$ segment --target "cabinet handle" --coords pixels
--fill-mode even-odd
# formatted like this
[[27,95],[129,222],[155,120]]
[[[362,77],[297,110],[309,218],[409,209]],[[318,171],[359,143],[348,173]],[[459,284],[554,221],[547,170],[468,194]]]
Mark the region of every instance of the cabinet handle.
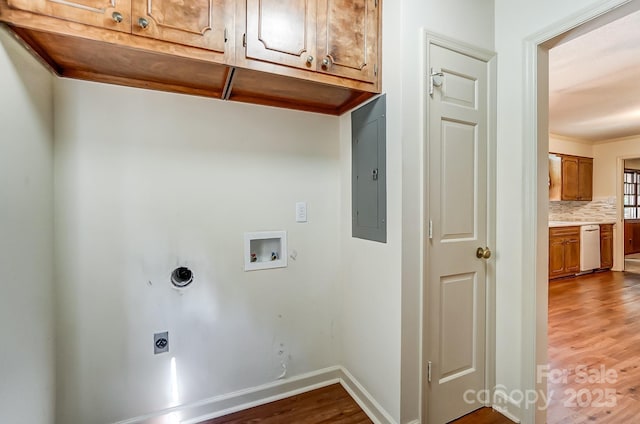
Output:
[[332,63],[330,57],[328,56],[322,60],[322,66],[325,70],[326,69],[330,67]]
[[113,20],[117,23],[121,23],[123,20],[123,15],[120,13],[116,11],[115,10],[112,14],[112,16]]
[[307,56],[306,61],[309,65],[310,64],[313,62],[314,58],[312,55],[308,55],[310,56]]
[[146,29],[148,27],[149,23],[147,19],[140,17],[138,20],[138,24],[142,29]]

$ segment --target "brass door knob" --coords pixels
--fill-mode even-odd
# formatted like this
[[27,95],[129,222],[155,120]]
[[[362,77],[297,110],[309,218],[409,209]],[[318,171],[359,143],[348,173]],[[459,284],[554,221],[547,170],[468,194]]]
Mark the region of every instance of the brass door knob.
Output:
[[476,249],[476,254],[477,258],[484,259],[489,259],[491,256],[491,251],[488,247],[482,248],[483,247],[478,247],[477,251]]

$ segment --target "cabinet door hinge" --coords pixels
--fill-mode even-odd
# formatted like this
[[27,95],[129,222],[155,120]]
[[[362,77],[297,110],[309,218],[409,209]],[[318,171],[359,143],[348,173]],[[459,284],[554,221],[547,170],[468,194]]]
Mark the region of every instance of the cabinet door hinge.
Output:
[[375,0],[375,7],[378,7],[378,1],[380,0]]
[[224,42],[226,43],[228,40],[228,31],[226,27],[224,30]]
[[430,240],[433,239],[433,224],[432,220],[429,220],[428,231],[428,237]]
[[377,76],[378,74],[378,65],[376,64],[374,64],[374,75]]
[[427,379],[429,383],[431,382],[432,378],[432,362],[430,361],[428,361],[427,366]]
[[243,36],[243,47],[246,47],[247,46],[246,39],[246,33],[244,33]]

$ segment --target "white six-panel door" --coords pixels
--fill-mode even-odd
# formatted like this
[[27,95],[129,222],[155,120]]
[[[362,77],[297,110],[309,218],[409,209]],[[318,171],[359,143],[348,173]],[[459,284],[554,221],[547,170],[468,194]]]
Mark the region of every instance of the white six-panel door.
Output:
[[488,108],[487,97],[488,79],[487,63],[463,54],[435,45],[430,45],[428,62],[430,72],[435,75],[432,94],[428,94],[427,183],[428,208],[425,212],[431,228],[426,242],[425,303],[425,355],[427,370],[426,413],[429,424],[445,423],[483,406],[477,400],[477,394],[485,388],[486,299],[487,281],[486,266],[489,259],[477,257],[479,247],[487,257],[487,179]]

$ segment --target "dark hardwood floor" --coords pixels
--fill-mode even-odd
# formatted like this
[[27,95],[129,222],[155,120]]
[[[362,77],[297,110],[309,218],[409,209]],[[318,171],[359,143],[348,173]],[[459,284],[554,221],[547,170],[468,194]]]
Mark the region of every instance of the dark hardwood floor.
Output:
[[339,383],[329,386],[277,401],[221,417],[205,421],[200,424],[244,424],[249,423],[272,424],[287,424],[291,423],[308,424],[371,424],[373,423]]
[[[605,272],[549,282],[549,370],[551,377],[548,388],[551,401],[547,414],[547,424],[573,424],[588,423],[623,424],[640,422],[640,274],[616,272]],[[315,424],[347,424],[372,422],[339,384],[326,387],[268,404],[204,422],[203,424],[239,424],[244,423],[277,424],[286,423]],[[512,424],[510,420],[489,408],[483,408],[455,421],[454,424]]]
[[603,272],[564,280],[552,281],[549,285],[549,362],[551,373],[548,389],[551,401],[547,414],[547,424],[610,423],[633,423],[640,421],[640,274],[618,272]]
[[491,408],[481,408],[452,422],[451,424],[513,424],[513,421],[507,418],[503,415],[496,411]]

